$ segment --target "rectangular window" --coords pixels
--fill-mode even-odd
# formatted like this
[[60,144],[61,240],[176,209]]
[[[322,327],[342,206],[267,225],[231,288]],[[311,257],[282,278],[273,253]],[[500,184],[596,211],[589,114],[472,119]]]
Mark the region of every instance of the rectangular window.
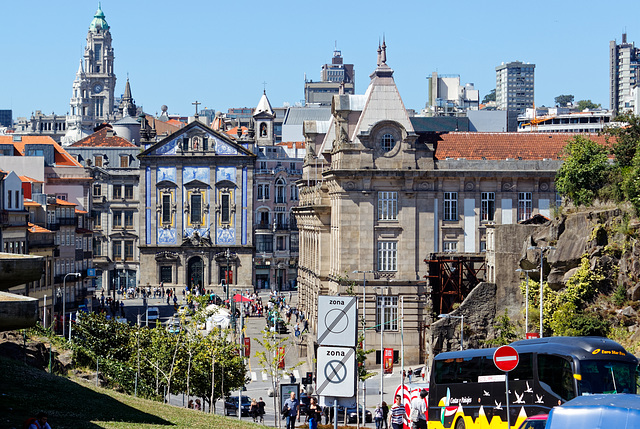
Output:
[[120,167],[123,168],[128,168],[129,166],[129,156],[127,155],[120,155]]
[[[380,327],[384,322],[384,331],[398,331],[398,296],[377,296],[376,324],[378,333],[380,331]],[[384,305],[384,316],[383,313],[383,303]]]
[[131,240],[128,240],[124,241],[124,248],[125,260],[130,261],[134,260],[134,242]]
[[93,187],[93,196],[97,197],[101,196],[102,187],[101,184],[95,184]]
[[15,193],[15,208],[18,209],[20,208],[20,191],[16,190]]
[[198,225],[202,223],[202,194],[198,193],[193,193],[195,194],[191,194],[190,209],[191,225],[198,224]]
[[12,192],[13,191],[9,190],[8,191],[7,208],[10,209],[12,208]]
[[122,199],[122,186],[120,185],[113,185],[113,199]]
[[398,193],[394,191],[392,192],[383,192],[378,192],[378,220],[397,220],[397,205]]
[[273,250],[273,235],[266,235],[260,234],[256,236],[256,253],[271,253]]
[[94,227],[100,229],[101,227],[101,212],[94,212]]
[[454,253],[452,252],[457,252],[457,242],[455,241],[445,241],[443,244],[443,251],[445,252],[449,252]]
[[102,48],[101,44],[95,44],[94,47],[94,58],[95,62],[100,62],[101,60],[101,48]]
[[167,193],[163,194],[162,195],[162,223],[165,224],[170,224],[172,220],[171,211],[171,195]]
[[121,260],[122,258],[122,242],[120,241],[113,241],[113,259],[116,260]]
[[518,221],[526,220],[531,218],[532,212],[532,192],[518,192]]
[[124,214],[124,224],[125,228],[129,228],[129,229],[133,228],[133,222],[134,212],[132,211],[125,211]]
[[94,158],[94,165],[97,167],[103,167],[103,156],[101,155],[95,155]]
[[382,241],[378,243],[378,271],[397,271],[397,242],[391,241]]
[[263,186],[264,185],[259,184],[257,187],[257,198],[258,200],[262,200],[264,199]]
[[169,283],[173,283],[172,272],[172,267],[170,266],[161,266],[160,269],[160,281],[165,284]]
[[295,185],[291,185],[291,200],[293,201],[297,201],[299,198],[299,191],[297,186]]
[[282,236],[278,236],[276,239],[276,250],[281,251],[287,250],[286,249],[286,237]]
[[481,192],[481,221],[494,221],[495,205],[495,192]]
[[269,184],[265,184],[263,185],[264,195],[264,200],[269,200],[270,198],[270,186]]
[[101,241],[97,240],[94,240],[93,247],[93,256],[96,257],[101,257],[102,255],[102,245]]
[[121,228],[122,226],[122,211],[113,211],[113,227],[116,228]]
[[221,194],[221,222],[224,223],[230,223],[230,194],[224,193],[225,194]]
[[134,197],[133,189],[133,185],[125,185],[124,188],[124,198],[128,200],[132,200]]
[[457,221],[457,192],[444,192],[444,221]]

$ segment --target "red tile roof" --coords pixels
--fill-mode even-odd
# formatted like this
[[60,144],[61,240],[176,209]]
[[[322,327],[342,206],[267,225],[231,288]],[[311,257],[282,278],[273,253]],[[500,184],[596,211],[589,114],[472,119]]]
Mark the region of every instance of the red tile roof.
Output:
[[105,127],[92,134],[70,145],[70,147],[137,147],[125,139],[116,135],[112,135],[108,136],[107,134],[113,130],[109,127]]
[[29,232],[34,233],[51,233],[52,231],[40,226],[29,222],[28,224]]
[[73,203],[57,198],[55,204],[69,206],[75,206],[78,204]]
[[289,149],[293,149],[294,147],[298,149],[302,149],[305,147],[305,143],[303,142],[282,142],[275,145],[280,146],[285,146]]
[[[237,138],[238,131],[238,127],[236,126],[226,131],[226,134],[235,138]],[[248,133],[248,128],[243,126],[241,128],[241,134],[246,134],[247,131]]]
[[[452,132],[450,133],[435,134],[424,137],[426,142],[436,144],[435,158],[439,160],[463,158],[469,160],[478,160],[482,159],[493,160],[516,159],[530,160],[561,159],[564,146],[576,134],[562,133],[490,133],[468,132]],[[584,134],[590,139],[602,144],[606,144],[604,136],[600,136],[593,134]]]
[[54,146],[54,161],[57,166],[73,166],[82,167],[75,158],[68,154],[65,149],[64,149],[49,136],[21,136],[21,141],[13,141],[13,136],[0,136],[0,144],[12,144],[14,147],[14,156],[25,156],[25,145],[37,144],[44,145],[48,144]]
[[86,214],[89,212],[87,211],[78,209],[77,207],[75,210],[76,215],[77,214]]
[[45,183],[42,181],[40,181],[36,179],[32,178],[28,176],[19,176],[22,182],[42,183]]
[[37,207],[41,206],[40,204],[34,201],[29,200],[25,199],[23,204],[24,204],[25,207]]

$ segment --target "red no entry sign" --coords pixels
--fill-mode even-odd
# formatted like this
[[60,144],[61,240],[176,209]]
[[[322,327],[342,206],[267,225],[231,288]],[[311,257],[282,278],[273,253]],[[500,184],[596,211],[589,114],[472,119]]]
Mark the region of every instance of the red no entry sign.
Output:
[[513,347],[509,346],[501,346],[494,352],[493,359],[494,363],[499,370],[506,372],[508,372],[516,368],[519,362],[519,356],[517,352]]

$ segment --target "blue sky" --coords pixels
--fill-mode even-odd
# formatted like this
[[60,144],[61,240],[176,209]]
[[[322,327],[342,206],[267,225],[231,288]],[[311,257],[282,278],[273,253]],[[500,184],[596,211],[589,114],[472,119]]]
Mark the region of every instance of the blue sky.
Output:
[[[640,1],[561,1],[553,2],[473,1],[441,2],[423,1],[313,2],[303,1],[138,1],[104,0],[101,5],[111,29],[115,58],[115,71],[118,78],[116,94],[122,94],[128,72],[135,100],[153,115],[166,103],[170,113],[192,114],[195,99],[205,107],[225,111],[230,107],[254,107],[260,99],[264,83],[273,107],[304,99],[304,76],[319,81],[321,64],[330,62],[335,42],[347,63],[356,65],[356,93],[364,93],[376,64],[377,41],[385,34],[388,64],[395,70],[394,76],[406,107],[421,110],[427,99],[427,77],[433,70],[443,74],[459,74],[463,83],[474,82],[482,97],[495,87],[495,67],[502,62],[519,60],[536,64],[535,105],[552,105],[554,96],[573,93],[577,100],[590,99],[608,108],[608,44],[626,29],[629,41],[640,43]],[[60,114],[68,112],[71,87],[97,2],[84,0],[38,1],[2,1],[0,35],[4,48],[0,79],[0,109],[11,108],[15,117],[30,115],[35,109]]]

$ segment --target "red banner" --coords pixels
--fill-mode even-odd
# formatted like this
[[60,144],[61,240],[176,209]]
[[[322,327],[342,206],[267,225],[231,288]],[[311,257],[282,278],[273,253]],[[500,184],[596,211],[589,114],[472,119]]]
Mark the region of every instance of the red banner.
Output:
[[249,337],[245,337],[244,340],[244,349],[245,357],[250,357],[250,353],[251,347],[250,339]]
[[277,352],[278,366],[279,369],[284,369],[285,367],[285,347],[279,347]]
[[535,332],[528,332],[530,333],[526,333],[526,337],[524,338],[529,339],[540,338],[540,337],[539,333]]
[[385,347],[383,357],[384,355],[384,372],[385,374],[389,374],[393,372],[393,366],[394,350],[391,348],[386,348]]

